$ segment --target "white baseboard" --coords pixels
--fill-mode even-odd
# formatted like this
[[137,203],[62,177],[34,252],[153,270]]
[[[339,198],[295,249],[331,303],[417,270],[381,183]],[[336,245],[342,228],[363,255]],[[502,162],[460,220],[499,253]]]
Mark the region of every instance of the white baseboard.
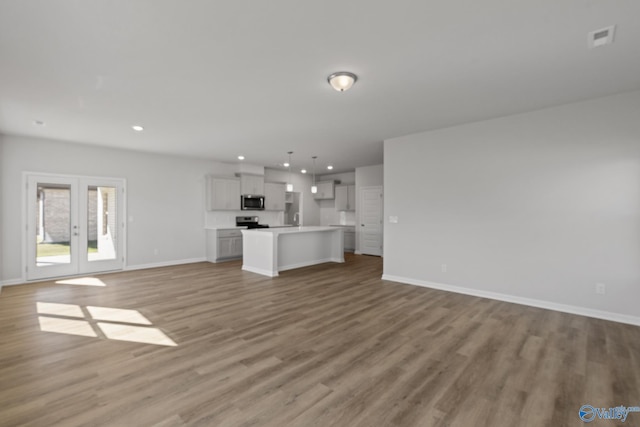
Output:
[[254,267],[242,265],[242,270],[270,277],[276,277],[279,275],[277,271],[274,271],[263,269],[256,268]]
[[154,263],[147,264],[129,265],[124,268],[124,271],[129,271],[146,269],[172,266],[184,264],[188,264],[202,262],[207,262],[206,256],[201,258],[197,258],[169,261]]
[[480,290],[426,281],[410,278],[392,275],[383,274],[382,280],[386,280],[435,289],[478,297],[491,299],[540,308],[600,319],[639,326],[640,326],[640,317],[633,316],[569,305],[534,299],[519,297],[511,295]]
[[283,271],[305,267],[323,263],[333,262],[340,263],[345,263],[344,258],[329,258],[318,260],[309,261],[277,267],[279,271]]
[[[120,270],[107,271],[69,276],[65,276],[65,278],[70,277],[80,277],[90,275],[98,275],[122,271],[126,271],[146,269],[153,268],[171,266],[201,262],[207,261],[205,257],[201,258],[196,258],[148,264],[127,266]],[[0,281],[0,291],[3,286],[9,286],[42,282],[62,279],[62,277],[56,277],[54,278],[45,278],[36,280],[28,281],[21,279],[15,279]]]
[[0,281],[0,289],[4,286],[10,286],[17,285],[25,283],[26,282],[22,279],[12,279],[10,280]]

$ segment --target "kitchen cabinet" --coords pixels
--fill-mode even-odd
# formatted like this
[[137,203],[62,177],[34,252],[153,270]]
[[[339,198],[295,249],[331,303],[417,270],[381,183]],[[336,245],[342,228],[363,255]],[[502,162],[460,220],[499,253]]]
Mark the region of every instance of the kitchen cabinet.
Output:
[[264,177],[259,175],[242,174],[240,175],[241,189],[241,194],[246,195],[265,195]]
[[355,226],[349,225],[331,225],[332,227],[341,228],[343,231],[343,245],[344,251],[349,252],[355,252],[355,244],[356,240],[355,235]]
[[265,206],[265,210],[276,211],[285,211],[285,203],[286,185],[281,183],[265,183],[264,186]]
[[211,262],[217,262],[235,259],[242,258],[243,250],[242,234],[240,229],[219,229],[215,230],[207,230],[207,260]]
[[334,199],[334,189],[335,185],[334,181],[324,181],[322,182],[317,182],[318,191],[314,195],[314,199]]
[[356,190],[355,185],[340,185],[335,187],[335,207],[337,211],[355,211],[355,194]]
[[355,250],[355,230],[353,231],[348,231],[346,228],[344,231],[344,250],[350,252],[354,252]]
[[239,179],[209,176],[207,177],[206,194],[206,202],[207,210],[211,211],[222,210],[240,210],[240,183]]

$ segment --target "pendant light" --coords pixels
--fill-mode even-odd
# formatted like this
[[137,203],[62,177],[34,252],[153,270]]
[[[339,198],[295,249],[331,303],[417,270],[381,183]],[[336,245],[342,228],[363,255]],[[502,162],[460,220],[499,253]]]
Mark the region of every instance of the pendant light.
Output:
[[317,156],[314,156],[312,157],[313,161],[313,184],[311,188],[311,193],[316,194],[318,189],[315,182],[315,165]]
[[289,160],[287,164],[288,166],[289,175],[287,184],[286,185],[286,191],[288,192],[292,192],[293,190],[293,186],[291,178],[291,156],[293,153],[293,151],[289,151],[288,154],[288,158]]

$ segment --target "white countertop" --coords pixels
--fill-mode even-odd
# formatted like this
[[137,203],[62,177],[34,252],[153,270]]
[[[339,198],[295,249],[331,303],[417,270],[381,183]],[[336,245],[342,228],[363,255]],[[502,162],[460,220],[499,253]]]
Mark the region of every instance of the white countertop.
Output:
[[319,232],[328,231],[336,231],[337,227],[325,226],[299,226],[297,227],[268,228],[256,229],[251,229],[243,230],[243,234],[254,233],[270,233],[274,234],[297,233]]
[[338,227],[348,229],[353,229],[351,230],[355,231],[355,225],[333,225],[333,224],[329,226],[332,227]]
[[[240,230],[249,228],[246,226],[235,226],[232,225],[228,226],[209,226],[205,227],[205,229],[212,230]],[[287,225],[272,225],[274,226],[270,226],[270,228],[286,228],[297,227],[299,226]]]

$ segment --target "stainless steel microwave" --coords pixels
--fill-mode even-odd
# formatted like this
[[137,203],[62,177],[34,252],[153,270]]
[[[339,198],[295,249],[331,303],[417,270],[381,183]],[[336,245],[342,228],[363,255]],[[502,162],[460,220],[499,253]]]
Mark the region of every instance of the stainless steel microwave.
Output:
[[241,210],[264,210],[264,196],[254,195],[241,195]]

